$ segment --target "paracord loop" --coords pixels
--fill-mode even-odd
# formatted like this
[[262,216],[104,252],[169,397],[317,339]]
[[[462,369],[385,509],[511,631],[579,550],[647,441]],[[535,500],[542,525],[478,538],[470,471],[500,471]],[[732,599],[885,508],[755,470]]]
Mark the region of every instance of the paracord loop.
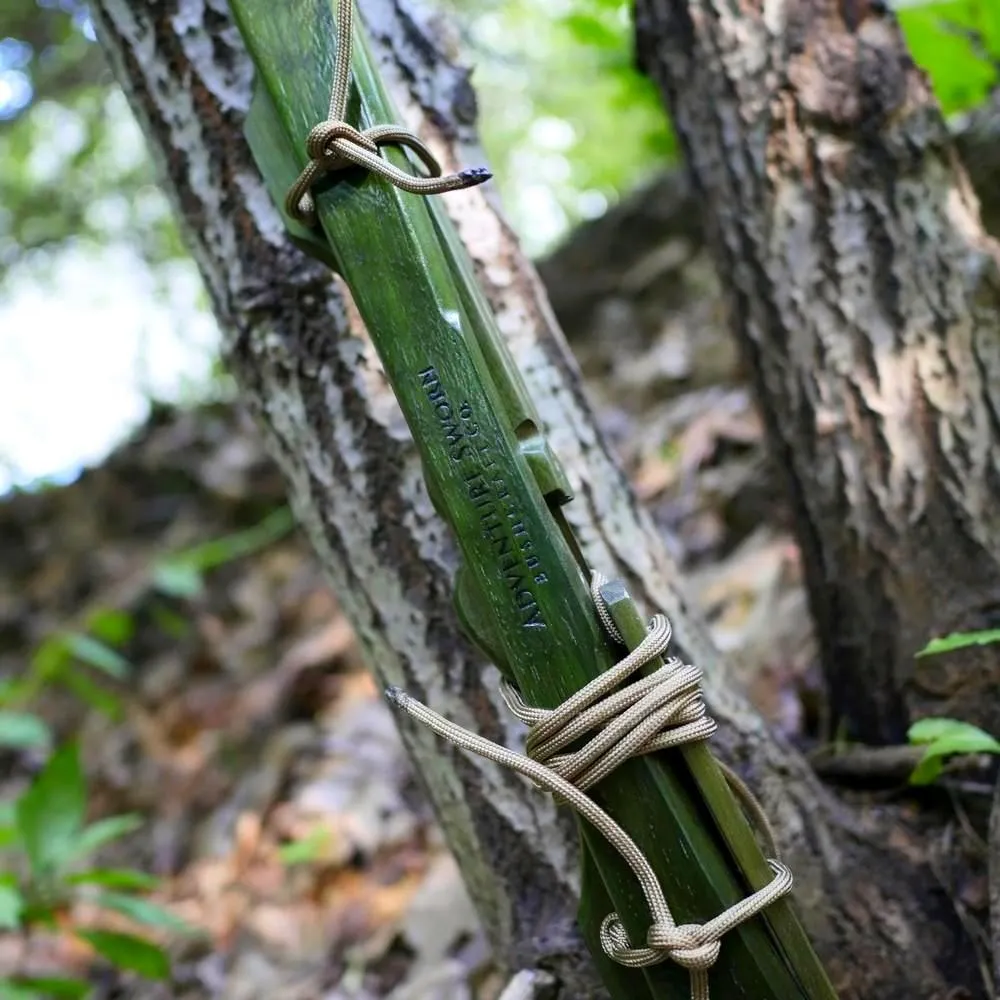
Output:
[[[348,94],[352,45],[353,0],[339,0],[336,26],[337,40],[336,64],[327,119],[313,127],[305,141],[309,161],[286,195],[285,210],[290,217],[308,226],[316,225],[315,201],[312,194],[313,185],[324,175],[353,165],[372,171],[403,190],[419,195],[432,195],[480,184],[490,179],[491,174],[483,168],[473,168],[443,176],[440,164],[420,139],[412,132],[395,125],[378,125],[361,132],[344,121]],[[379,147],[390,144],[404,146],[416,154],[428,171],[428,176],[417,176],[401,170],[379,156]]]
[[[672,657],[651,676],[621,687],[634,672],[665,652],[671,635],[669,621],[656,615],[643,642],[614,667],[600,675],[553,711],[529,707],[512,684],[504,683],[501,691],[513,713],[529,725],[528,755],[519,754],[452,723],[395,687],[386,693],[396,705],[452,743],[525,775],[540,787],[578,811],[620,853],[638,879],[652,916],[645,947],[633,947],[617,913],[609,914],[601,924],[600,939],[605,954],[621,965],[638,968],[672,960],[690,972],[691,1000],[710,1000],[708,973],[720,954],[722,936],[792,890],[792,872],[778,860],[767,861],[775,876],[768,884],[703,924],[676,924],[651,864],[628,834],[583,791],[629,757],[709,736],[716,729],[700,696],[700,671]],[[774,850],[772,833],[761,808],[737,776],[720,764],[724,775]],[[622,640],[600,591],[606,580],[594,572],[590,589],[601,621],[617,642]],[[575,752],[559,753],[595,728],[599,732]]]

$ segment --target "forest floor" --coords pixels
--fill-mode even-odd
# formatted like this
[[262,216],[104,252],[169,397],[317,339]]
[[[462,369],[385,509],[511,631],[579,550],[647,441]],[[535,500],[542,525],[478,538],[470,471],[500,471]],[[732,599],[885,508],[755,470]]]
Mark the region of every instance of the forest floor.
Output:
[[[160,408],[130,442],[71,486],[9,497],[0,506],[0,678],[22,669],[50,635],[85,628],[95,615],[122,611],[131,623],[121,651],[131,665],[132,677],[97,687],[115,697],[104,712],[55,687],[47,690],[40,711],[62,735],[79,731],[94,817],[138,811],[147,825],[103,853],[104,864],[153,872],[164,879],[153,897],[200,932],[170,943],[174,979],[158,986],[99,971],[97,996],[229,1000],[495,1000],[503,987],[458,874],[403,752],[389,712],[360,658],[352,632],[302,538],[282,512],[284,489],[251,424],[233,408],[218,405],[188,412]],[[815,726],[814,651],[796,549],[766,466],[759,423],[744,389],[733,379],[692,388],[679,371],[668,329],[638,360],[589,379],[603,423],[636,487],[671,540],[689,593],[701,607],[723,652],[739,653],[739,675],[766,718],[794,739]],[[69,934],[0,938],[0,969],[83,971],[92,958]],[[38,760],[7,753],[0,766],[0,796],[8,801],[25,784]],[[651,388],[641,419],[610,400],[637,399],[635,380],[667,371],[667,390]],[[86,923],[95,917],[81,908],[70,919]]]

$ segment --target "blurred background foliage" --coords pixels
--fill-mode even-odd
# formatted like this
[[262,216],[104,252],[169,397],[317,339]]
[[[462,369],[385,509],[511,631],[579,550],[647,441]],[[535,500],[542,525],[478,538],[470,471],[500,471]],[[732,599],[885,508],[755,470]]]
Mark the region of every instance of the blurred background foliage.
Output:
[[[82,463],[96,460],[145,415],[151,398],[199,398],[228,389],[214,367],[214,328],[197,274],[186,254],[125,99],[110,77],[82,0],[5,0],[0,8],[0,491],[47,477],[70,478]],[[566,235],[576,222],[599,215],[644,178],[676,162],[676,144],[651,86],[633,66],[629,4],[618,0],[436,0],[457,24],[480,97],[482,134],[508,214],[530,253],[541,254]],[[997,84],[1000,55],[1000,4],[995,0],[897,0],[896,6],[917,61],[928,70],[947,113],[966,112],[983,101]]]

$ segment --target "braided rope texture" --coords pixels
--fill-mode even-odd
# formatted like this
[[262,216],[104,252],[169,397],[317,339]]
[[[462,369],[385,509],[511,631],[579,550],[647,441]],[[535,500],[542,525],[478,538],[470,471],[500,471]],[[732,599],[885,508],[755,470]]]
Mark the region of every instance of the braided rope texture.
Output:
[[[519,754],[454,724],[395,687],[386,696],[400,709],[455,745],[526,776],[589,821],[622,856],[640,884],[652,918],[644,947],[634,947],[617,913],[610,913],[601,924],[600,939],[605,954],[620,964],[637,969],[669,960],[690,971],[691,1000],[710,1000],[709,971],[720,954],[723,936],[792,890],[792,872],[778,860],[768,859],[774,878],[767,885],[703,924],[677,924],[649,861],[628,834],[584,792],[628,758],[708,738],[717,730],[700,695],[701,670],[672,657],[650,675],[627,684],[634,673],[666,653],[673,632],[665,615],[655,615],[643,640],[630,654],[553,710],[527,706],[514,684],[502,680],[501,693],[511,712],[529,727],[525,754]],[[720,763],[724,775],[763,835],[771,854],[776,853],[772,832],[760,806],[739,778]],[[604,629],[619,643],[624,643],[600,591],[608,580],[594,572],[590,591]],[[595,734],[574,750],[567,749],[596,730]]]
[[[284,208],[290,217],[307,226],[315,226],[317,221],[313,187],[323,176],[354,166],[366,169],[384,178],[400,189],[417,195],[431,195],[478,185],[490,179],[492,174],[484,168],[472,168],[444,176],[441,166],[427,147],[413,132],[396,125],[379,125],[360,131],[344,121],[349,93],[351,58],[353,46],[353,0],[338,0],[336,24],[337,46],[335,68],[327,119],[313,127],[306,139],[306,152],[310,160],[287,193]],[[381,157],[379,151],[385,144],[408,148],[418,157],[428,172],[426,176],[416,176],[399,169]]]

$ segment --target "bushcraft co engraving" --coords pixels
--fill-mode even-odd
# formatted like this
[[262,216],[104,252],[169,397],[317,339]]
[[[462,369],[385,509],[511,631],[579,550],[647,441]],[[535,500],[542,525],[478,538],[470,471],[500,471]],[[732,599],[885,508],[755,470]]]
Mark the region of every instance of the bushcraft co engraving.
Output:
[[435,368],[427,367],[417,373],[422,388],[438,419],[451,461],[459,467],[469,501],[477,510],[484,537],[490,542],[505,582],[520,613],[522,628],[545,628],[546,624],[535,596],[535,589],[546,584],[548,580],[521,514],[502,477],[490,444],[483,438],[472,407],[467,401],[454,405],[447,397]]

